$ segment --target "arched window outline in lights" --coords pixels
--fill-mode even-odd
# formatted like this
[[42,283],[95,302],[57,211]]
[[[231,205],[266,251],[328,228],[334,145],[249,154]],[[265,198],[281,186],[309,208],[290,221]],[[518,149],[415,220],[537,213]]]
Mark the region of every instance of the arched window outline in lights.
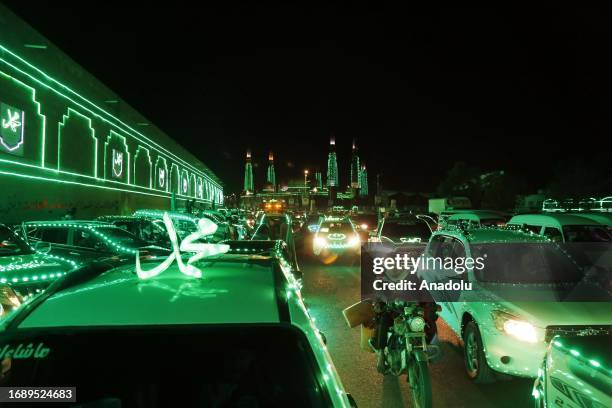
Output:
[[138,185],[136,175],[138,159],[139,154],[141,150],[145,151],[147,156],[149,166],[148,183],[148,188],[153,188],[152,177],[151,178],[152,168],[152,162],[150,154],[149,149],[140,145],[139,144],[134,155],[133,166],[133,184]]
[[[167,161],[163,156],[159,155],[156,161],[155,168],[155,184],[158,190],[162,190],[168,193],[169,186],[169,182],[170,176],[168,170]],[[163,169],[159,165],[160,161],[163,161]],[[163,177],[161,176],[163,172]],[[163,182],[160,181],[163,179]]]
[[62,137],[62,132],[71,116],[71,113],[87,121],[90,132],[90,135],[94,141],[93,177],[98,179],[98,139],[95,135],[95,130],[92,126],[92,119],[84,115],[72,108],[68,106],[67,113],[62,115],[62,121],[58,123],[57,155],[57,170],[61,172],[67,172],[72,174],[76,173],[69,171],[64,171],[61,166]]
[[203,181],[202,177],[197,176],[197,183],[196,194],[197,198],[202,199],[204,199],[203,185]]
[[187,170],[183,169],[180,174],[180,194],[184,196],[188,196],[189,190],[189,174]]
[[179,167],[176,163],[172,163],[170,167],[169,190],[170,193],[180,194],[181,187],[181,183],[180,171]]
[[[40,163],[40,168],[45,168],[45,148],[46,126],[46,116],[41,113],[41,103],[36,100],[36,89],[32,87],[27,85],[4,72],[0,70],[0,77],[4,77],[6,80],[14,82],[17,86],[27,89],[31,94],[31,102],[33,102],[36,107],[36,113],[41,119],[41,128],[40,132],[41,140]],[[2,161],[11,163],[22,164],[21,162],[13,160],[7,160],[3,159]],[[25,126],[21,126],[24,131],[24,139],[25,137]],[[21,110],[24,112],[24,118],[25,116],[25,111]],[[0,55],[0,62],[2,59]],[[25,143],[25,140],[22,142]]]
[[[7,68],[22,77],[32,81],[51,94],[60,97],[66,106],[71,105],[92,115],[92,119],[100,120],[109,126],[116,133],[121,132],[138,142],[143,143],[152,150],[175,158],[205,178],[210,178],[209,174],[203,173],[181,158],[177,156],[169,150],[146,136],[79,94],[69,87],[55,79],[2,45],[0,45],[0,62],[4,63]],[[34,110],[42,122],[37,134],[41,137],[40,150],[40,168],[46,168],[45,158],[48,154],[46,142],[46,116],[41,113],[42,109],[41,103],[36,100],[36,88],[16,79],[5,72],[0,71],[0,75],[20,86],[29,90],[31,94],[31,100],[36,106]],[[10,172],[16,176],[22,176],[28,178],[34,178],[73,184],[70,180],[62,180]],[[4,159],[0,159],[0,161],[23,165],[23,162]],[[95,184],[77,183],[82,185],[96,188],[101,187]],[[63,171],[62,173],[73,174],[79,176],[83,175]],[[114,180],[106,180],[114,183],[125,184]],[[103,179],[98,171],[98,179]],[[29,124],[33,123],[30,116]],[[28,138],[27,131],[24,137]],[[118,188],[109,188],[113,190]]]
[[[126,169],[130,168],[130,155],[127,144],[126,137],[110,129],[110,131],[104,146],[104,178],[109,180],[109,175],[107,171],[107,167],[109,167],[109,156],[108,151],[111,140],[115,137],[121,139],[126,150],[122,152],[118,150],[111,147],[112,152],[122,153],[126,154],[127,158],[122,165],[122,170],[118,174],[116,171],[115,159],[119,159],[117,158],[114,153],[112,158],[113,160],[110,165],[112,173],[118,178],[122,178],[125,173]],[[129,170],[127,172],[127,184],[130,184],[130,174]]]
[[193,198],[197,198],[197,180],[195,174],[191,173],[190,172],[189,179],[189,196]]

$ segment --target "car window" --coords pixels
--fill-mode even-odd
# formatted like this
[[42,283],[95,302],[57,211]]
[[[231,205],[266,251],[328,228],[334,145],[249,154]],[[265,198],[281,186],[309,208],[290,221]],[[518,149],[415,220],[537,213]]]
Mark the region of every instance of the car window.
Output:
[[51,243],[62,244],[67,244],[68,238],[68,228],[42,228],[37,235],[42,241]]
[[523,227],[526,230],[532,232],[536,234],[540,234],[542,227],[538,225],[536,225],[524,224]]
[[[65,330],[57,329],[52,332],[32,334],[10,339],[5,336],[0,339],[0,344],[7,345],[31,344],[39,350],[44,350],[44,358],[11,359],[3,368],[0,385],[4,387],[26,384],[47,385],[68,384],[77,387],[79,404],[85,406],[150,407],[163,406],[190,407],[322,407],[330,405],[329,395],[312,351],[304,335],[296,329],[274,326],[236,326],[207,328],[189,327],[154,328]],[[189,353],[163,353],[159,350],[189,350]]]
[[32,250],[18,237],[11,231],[6,227],[0,225],[0,256],[10,256],[27,254],[32,253]]
[[610,234],[604,226],[574,225],[569,226],[564,226],[563,231],[566,242],[607,242],[612,241],[612,238]]
[[90,249],[103,250],[107,248],[91,230],[75,229],[73,235],[73,245]]
[[563,241],[563,237],[561,232],[559,229],[552,227],[545,227],[543,235],[555,242],[561,242]]

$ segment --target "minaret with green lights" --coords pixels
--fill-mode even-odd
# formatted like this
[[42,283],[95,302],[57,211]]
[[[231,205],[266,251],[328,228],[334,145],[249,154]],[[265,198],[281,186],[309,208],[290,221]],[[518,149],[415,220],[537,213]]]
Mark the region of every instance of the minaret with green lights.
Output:
[[360,189],[360,170],[361,172],[360,160],[357,151],[355,140],[353,140],[352,147],[351,163],[350,172],[350,185],[352,189]]
[[274,191],[276,191],[276,179],[274,165],[274,159],[273,154],[271,151],[269,154],[269,164],[267,170],[267,178],[266,176],[267,183],[271,184],[273,192]]
[[253,170],[251,159],[251,151],[247,149],[246,156],[246,160],[244,180],[244,189],[245,193],[254,193]]
[[339,182],[338,177],[338,169],[336,153],[335,148],[335,137],[332,135],[330,139],[330,150],[328,155],[327,170],[327,187],[337,187]]
[[367,170],[366,166],[363,162],[361,168],[359,172],[359,182],[360,186],[359,195],[362,196],[368,196],[369,191],[368,190],[368,185]]

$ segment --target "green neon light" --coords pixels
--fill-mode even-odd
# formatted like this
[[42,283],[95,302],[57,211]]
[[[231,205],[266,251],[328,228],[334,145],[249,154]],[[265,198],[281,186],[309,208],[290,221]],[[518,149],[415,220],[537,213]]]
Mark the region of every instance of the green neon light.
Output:
[[141,150],[145,151],[146,153],[149,165],[149,177],[148,175],[149,183],[149,188],[153,188],[152,178],[151,177],[152,165],[152,161],[149,153],[149,149],[139,145],[134,156],[134,184],[138,184],[136,182],[136,175],[137,159]]
[[180,183],[180,193],[185,196],[189,196],[189,175],[187,171],[188,170],[183,169],[181,172]]
[[[36,92],[35,88],[31,87],[11,76],[1,71],[0,70],[0,75],[22,87],[30,91],[31,93],[31,101],[35,104],[36,108],[36,112],[38,116],[42,119],[42,130],[41,134],[42,138],[41,143],[41,167],[44,168],[45,166],[45,149],[44,149],[46,133],[46,118],[41,112],[41,104],[36,101]],[[26,120],[22,117],[22,123]],[[26,128],[22,125],[22,129]]]
[[[108,156],[107,158],[108,147],[113,137],[120,138],[123,142],[125,149],[122,153],[126,153],[127,157],[127,168],[129,169],[130,165],[130,155],[127,144],[126,137],[119,134],[111,130],[107,139],[104,146],[104,178],[108,180],[108,177],[106,169],[108,165]],[[122,177],[124,168],[122,163],[122,170],[118,175],[115,169],[116,158],[114,153],[115,149],[112,148],[113,152],[111,170],[115,177]],[[127,173],[127,183],[129,186],[130,182],[129,171]]]
[[[156,184],[158,189],[162,189],[167,192],[169,183],[168,181],[169,177],[168,168],[167,163],[165,158],[161,156],[158,156],[155,166],[155,170]],[[160,161],[163,161],[163,168],[160,168],[159,165]]]
[[53,82],[74,95],[103,113],[109,117],[114,121],[120,124],[120,126],[105,118],[83,105],[58,91],[46,83],[36,78],[32,75],[20,69],[0,56],[0,61],[22,74],[26,76],[57,94],[69,100],[78,106],[86,110],[107,123],[119,128],[123,126],[146,140],[143,140],[138,137],[133,135],[126,131],[132,137],[137,140],[146,144],[150,147],[155,146],[157,151],[164,152],[195,171],[196,173],[201,174],[207,178],[211,177],[201,172],[196,168],[173,153],[147,137],[138,131],[112,115],[100,107],[80,95],[70,88],[56,80],[5,47],[0,44],[1,49],[27,66],[40,74],[47,80]]
[[[170,188],[170,192],[173,193],[180,194],[181,189],[180,184],[180,170],[177,164],[176,163],[172,163],[170,171],[170,178],[169,182]],[[175,181],[176,178],[176,183]]]
[[62,116],[62,121],[58,125],[58,144],[57,163],[57,167],[58,171],[61,171],[61,162],[62,130],[65,126],[67,121],[70,117],[71,113],[76,115],[80,117],[88,122],[88,126],[91,131],[90,135],[94,141],[94,166],[93,177],[97,179],[98,161],[98,140],[95,136],[95,130],[92,126],[92,122],[90,118],[69,107],[66,114]]
[[113,187],[104,186],[91,184],[87,184],[66,180],[55,179],[46,177],[28,175],[24,174],[5,171],[0,170],[0,174],[30,179],[45,181],[57,182],[63,184],[75,185],[89,187],[106,190],[126,192],[145,195],[165,198],[169,198],[169,196],[142,191],[137,191]]

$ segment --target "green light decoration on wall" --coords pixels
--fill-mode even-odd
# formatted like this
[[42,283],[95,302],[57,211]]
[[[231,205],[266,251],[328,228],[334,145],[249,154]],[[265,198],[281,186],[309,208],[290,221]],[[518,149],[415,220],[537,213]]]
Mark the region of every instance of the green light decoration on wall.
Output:
[[152,163],[150,155],[148,149],[139,145],[134,156],[134,173],[133,178],[134,184],[149,188],[153,188],[153,181],[151,175],[152,167]]
[[[62,116],[62,120],[58,125],[57,171],[69,171],[80,174],[97,177],[98,155],[98,140],[95,136],[95,130],[93,129],[91,119],[71,108],[68,108],[67,113]],[[90,143],[90,151],[93,155],[93,171],[87,169],[91,164],[87,163],[87,144]],[[91,140],[82,137],[89,134]]]
[[[15,77],[0,70],[0,88],[9,92],[0,103],[0,151],[20,157],[13,159],[0,156],[0,162],[23,167],[25,173],[13,166],[0,168],[0,174],[98,188],[106,187],[108,191],[123,191],[154,196],[170,197],[143,191],[140,187],[165,193],[170,189],[167,157],[173,160],[172,164],[193,172],[194,177],[201,177],[215,189],[211,197],[222,197],[221,186],[208,175],[87,99],[6,48],[0,44],[0,69],[8,69]],[[45,102],[54,103],[53,107],[63,104],[66,113],[57,119],[57,134],[46,128],[47,115],[53,115],[56,111],[41,113],[41,102],[36,100],[36,88],[44,90]],[[66,139],[68,126],[73,122],[84,130],[80,133],[89,137],[90,148],[80,149],[76,155],[66,151],[66,142],[79,147],[79,140]],[[109,139],[114,135],[124,139],[120,146],[104,144],[102,149],[98,148],[96,132],[100,134],[110,131]],[[142,162],[136,170],[136,155],[144,149],[147,153],[148,169]],[[207,199],[197,197],[198,192],[193,181],[187,195],[207,201]],[[151,170],[151,154],[157,155],[156,171]],[[104,165],[99,168],[98,155],[104,155]],[[86,165],[75,165],[80,159],[88,157]],[[55,170],[55,174],[38,171],[49,167]],[[21,106],[19,101],[30,100],[32,104],[28,106]],[[143,171],[150,174],[148,180],[143,176]],[[29,124],[24,120],[29,111]],[[180,193],[180,187],[177,182],[176,190]],[[64,174],[77,177],[64,178]],[[72,159],[72,165],[65,165]],[[116,150],[114,158],[112,149]],[[159,165],[163,170],[158,170]]]
[[14,155],[22,156],[23,154],[24,135],[25,123],[25,112],[5,103],[0,103],[0,116],[1,120],[0,135],[0,144],[3,150]]

